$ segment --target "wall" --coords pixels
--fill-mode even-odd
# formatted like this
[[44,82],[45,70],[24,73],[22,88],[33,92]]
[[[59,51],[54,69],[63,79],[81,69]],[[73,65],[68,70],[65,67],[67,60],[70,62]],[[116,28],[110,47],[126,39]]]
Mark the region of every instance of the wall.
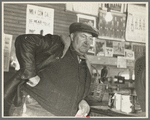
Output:
[[[13,39],[11,55],[13,57],[15,57],[15,52],[14,43],[17,36],[21,34],[25,34],[26,26],[26,11],[27,5],[26,3],[22,4],[16,4],[11,3],[13,4],[4,4],[4,33],[13,35]],[[43,7],[52,8],[54,9],[54,34],[60,35],[63,34],[68,35],[69,33],[68,29],[70,24],[77,21],[77,18],[76,13],[67,11],[65,11],[65,4],[33,4],[31,5],[35,5]],[[145,50],[143,45],[141,46],[135,46],[133,47],[135,52],[135,57],[137,58],[143,54]],[[122,69],[117,69],[116,66],[112,66],[108,67],[110,68],[109,72],[110,72],[109,76],[111,76],[115,75],[120,71],[122,71]],[[97,66],[97,68],[100,69],[102,65]]]
[[[21,34],[25,34],[26,28],[26,12],[27,4],[23,3],[25,4],[4,4],[4,32],[5,34],[9,34],[13,35],[13,43],[12,49],[11,56],[14,56],[15,49],[14,48],[14,42],[17,36]],[[77,20],[76,13],[65,11],[65,4],[31,4],[34,5],[40,6],[42,7],[53,8],[54,10],[54,34],[60,35],[63,34],[68,35],[69,33],[68,29],[70,24],[73,22],[77,22],[75,21]]]

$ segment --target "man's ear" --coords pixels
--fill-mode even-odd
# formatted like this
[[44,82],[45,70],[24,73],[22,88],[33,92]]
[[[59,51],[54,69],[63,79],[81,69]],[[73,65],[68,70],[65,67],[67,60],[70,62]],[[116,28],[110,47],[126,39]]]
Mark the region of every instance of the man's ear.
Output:
[[73,41],[74,35],[74,33],[71,33],[70,35],[71,41]]

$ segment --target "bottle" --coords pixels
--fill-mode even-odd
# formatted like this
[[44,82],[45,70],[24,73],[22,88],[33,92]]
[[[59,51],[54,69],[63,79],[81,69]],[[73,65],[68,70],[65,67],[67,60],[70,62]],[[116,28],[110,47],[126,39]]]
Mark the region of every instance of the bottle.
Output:
[[116,85],[117,88],[116,88],[118,92],[120,89],[119,85]]
[[112,103],[112,94],[109,94],[108,107],[110,107],[111,109]]
[[110,93],[109,95],[108,106],[108,107],[112,108],[113,107],[114,99],[114,94]]

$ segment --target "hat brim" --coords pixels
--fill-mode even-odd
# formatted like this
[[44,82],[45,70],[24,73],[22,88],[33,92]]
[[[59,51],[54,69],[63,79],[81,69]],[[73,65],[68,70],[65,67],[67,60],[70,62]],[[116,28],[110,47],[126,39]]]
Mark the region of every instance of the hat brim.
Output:
[[71,24],[69,28],[70,32],[70,34],[76,32],[86,32],[92,34],[93,37],[98,37],[98,33],[94,28],[87,24],[81,23],[75,23]]

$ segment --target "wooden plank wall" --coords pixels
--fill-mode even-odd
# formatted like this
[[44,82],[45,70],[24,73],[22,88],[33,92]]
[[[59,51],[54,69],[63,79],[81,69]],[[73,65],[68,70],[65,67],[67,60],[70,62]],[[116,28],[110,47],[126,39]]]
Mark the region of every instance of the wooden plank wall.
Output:
[[[14,56],[15,58],[15,52],[14,43],[17,36],[21,34],[25,34],[26,28],[26,13],[27,3],[18,3],[20,4],[14,3],[5,4],[4,5],[4,33],[13,35],[13,39],[12,46],[11,56]],[[77,18],[76,13],[67,11],[65,9],[65,4],[61,3],[57,4],[56,3],[54,4],[50,3],[46,4],[38,4],[29,3],[32,5],[36,5],[42,7],[50,8],[54,9],[54,34],[60,35],[63,34],[68,35],[69,33],[69,29],[68,29],[70,24],[77,21]],[[142,56],[145,51],[145,46],[138,46],[134,45],[135,58]]]
[[[15,49],[14,48],[14,42],[17,36],[21,34],[25,34],[26,28],[26,12],[27,4],[25,3],[18,4],[16,3],[10,4],[6,3],[8,4],[4,4],[4,32],[5,34],[9,34],[13,35],[12,51],[11,56],[14,56]],[[29,5],[34,5],[42,7],[50,8],[54,9],[54,34],[60,35],[63,34],[68,35],[69,33],[69,29],[68,29],[70,24],[77,21],[76,13],[71,12],[67,11],[65,11],[65,4],[52,4],[48,3],[50,4],[31,4]]]

